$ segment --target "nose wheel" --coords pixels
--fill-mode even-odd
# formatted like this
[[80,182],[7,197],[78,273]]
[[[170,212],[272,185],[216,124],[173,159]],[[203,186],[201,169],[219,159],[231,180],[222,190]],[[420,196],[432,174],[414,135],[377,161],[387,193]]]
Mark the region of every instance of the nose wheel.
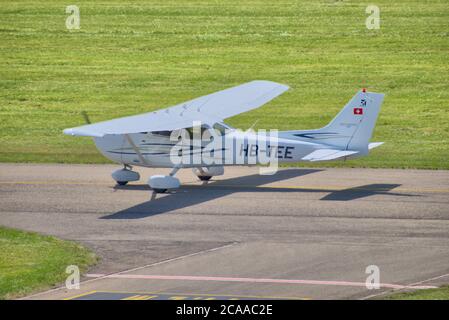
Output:
[[214,176],[219,176],[224,174],[224,167],[222,166],[217,166],[215,167],[197,167],[192,169],[193,173],[197,176],[199,180],[204,181],[208,181]]

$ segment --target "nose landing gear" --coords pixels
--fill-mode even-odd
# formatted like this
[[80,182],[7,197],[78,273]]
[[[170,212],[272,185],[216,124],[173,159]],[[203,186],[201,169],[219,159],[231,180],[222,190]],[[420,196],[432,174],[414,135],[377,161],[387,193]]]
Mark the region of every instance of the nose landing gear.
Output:
[[203,167],[193,168],[192,170],[195,175],[202,181],[206,181],[211,180],[212,176],[216,176],[223,175],[224,173],[224,167],[222,166],[219,166],[215,167]]

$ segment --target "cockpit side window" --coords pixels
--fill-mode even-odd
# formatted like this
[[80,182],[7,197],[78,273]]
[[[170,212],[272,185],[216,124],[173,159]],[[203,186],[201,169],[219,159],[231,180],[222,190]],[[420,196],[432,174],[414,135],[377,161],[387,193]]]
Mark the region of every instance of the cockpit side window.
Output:
[[157,135],[169,137],[172,131],[152,131],[151,133],[155,135]]

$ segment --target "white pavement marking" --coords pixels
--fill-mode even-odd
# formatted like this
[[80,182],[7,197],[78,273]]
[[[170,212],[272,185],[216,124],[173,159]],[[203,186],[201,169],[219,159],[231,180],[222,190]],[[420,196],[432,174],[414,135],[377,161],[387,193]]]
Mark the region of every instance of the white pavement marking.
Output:
[[[108,275],[98,274],[87,274],[86,277],[101,278],[133,279],[159,280],[200,281],[210,281],[233,282],[258,283],[270,283],[293,284],[320,285],[347,286],[366,287],[366,282],[339,281],[308,280],[290,279],[279,279],[257,278],[224,277],[196,276],[181,276],[159,275],[119,274]],[[422,286],[402,285],[385,283],[381,283],[380,288],[405,289],[422,289],[437,288],[434,286]]]

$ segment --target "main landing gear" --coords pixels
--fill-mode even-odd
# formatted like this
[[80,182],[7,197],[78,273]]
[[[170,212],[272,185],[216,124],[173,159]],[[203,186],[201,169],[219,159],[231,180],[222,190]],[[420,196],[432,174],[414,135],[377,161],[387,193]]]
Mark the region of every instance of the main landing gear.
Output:
[[179,169],[180,168],[174,168],[171,173],[167,176],[163,175],[154,175],[149,178],[148,183],[155,193],[163,193],[170,189],[172,189],[179,188],[180,184],[180,183],[179,179],[175,177],[175,175]]
[[112,178],[116,181],[118,185],[126,185],[128,182],[133,181],[137,181],[141,178],[140,177],[139,173],[131,170],[133,168],[132,167],[128,165],[124,165],[124,169],[119,169],[113,172],[112,174]]
[[[180,180],[174,176],[180,168],[174,168],[171,173],[167,176],[163,175],[154,175],[150,177],[148,181],[148,185],[152,188],[155,193],[163,193],[170,189],[179,188],[180,184]],[[122,186],[126,185],[129,181],[136,181],[140,180],[140,176],[138,172],[132,171],[132,167],[128,165],[124,165],[124,167],[113,172],[111,177],[116,181],[118,185]]]
[[[163,193],[171,189],[175,189],[180,187],[180,183],[179,179],[174,176],[180,168],[176,167],[167,175],[155,175],[151,176],[148,180],[148,184],[152,189],[156,193]],[[117,182],[117,184],[122,186],[126,184],[131,181],[137,181],[141,179],[139,173],[131,170],[133,168],[129,165],[124,165],[124,169],[119,169],[113,172],[112,175],[113,179]],[[216,167],[200,167],[192,169],[194,174],[202,181],[206,181],[210,180],[214,176],[224,175],[224,166]]]

